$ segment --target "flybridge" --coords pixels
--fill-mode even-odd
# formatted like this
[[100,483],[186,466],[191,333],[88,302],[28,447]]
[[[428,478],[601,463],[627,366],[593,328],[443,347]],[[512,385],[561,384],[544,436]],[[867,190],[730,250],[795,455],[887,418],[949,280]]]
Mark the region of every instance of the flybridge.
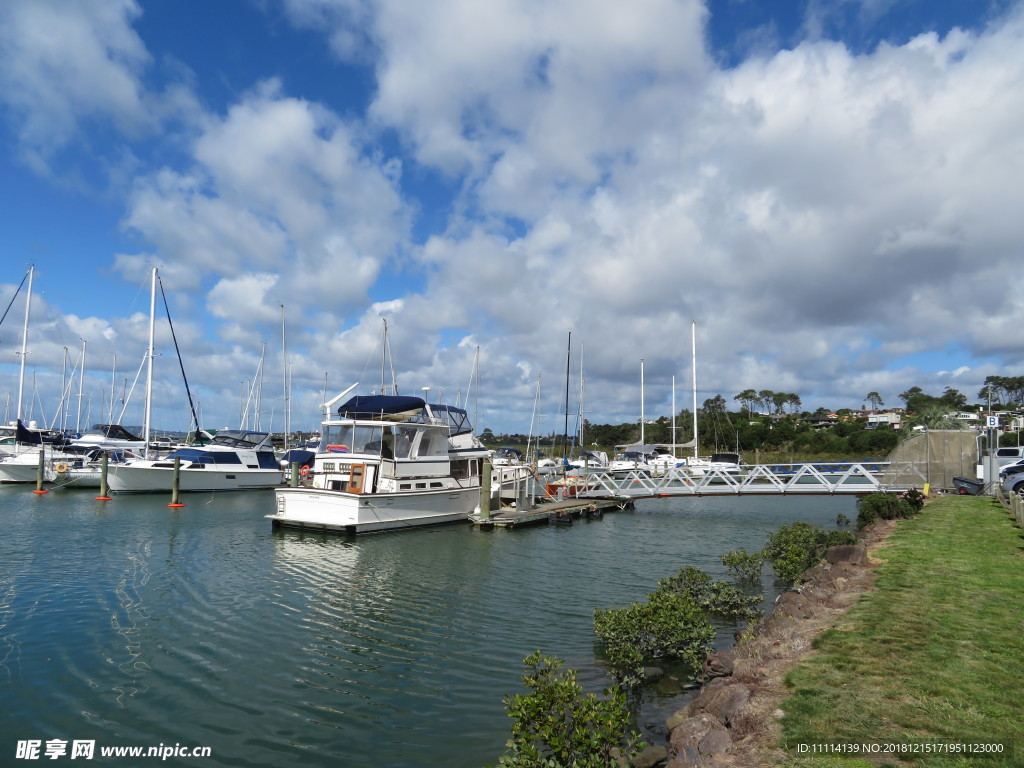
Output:
[[370,396],[354,396],[336,409],[339,417],[353,419],[391,421],[405,421],[423,410],[426,404],[423,399],[411,396],[385,395],[374,395]]
[[353,397],[337,408],[339,418],[358,420],[423,423],[434,422],[447,423],[451,437],[474,432],[467,410],[445,404],[427,404],[422,398],[411,396],[383,395]]

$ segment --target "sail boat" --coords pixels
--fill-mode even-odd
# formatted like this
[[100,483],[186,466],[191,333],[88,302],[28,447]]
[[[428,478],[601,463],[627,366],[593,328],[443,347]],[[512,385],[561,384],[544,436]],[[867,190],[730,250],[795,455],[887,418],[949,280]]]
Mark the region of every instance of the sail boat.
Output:
[[606,470],[610,464],[607,454],[602,451],[592,451],[585,448],[585,392],[584,359],[584,346],[581,342],[580,350],[579,408],[578,413],[578,436],[577,440],[579,448],[577,457],[569,461],[566,474],[587,474],[591,472],[598,472]]
[[29,269],[21,284],[28,283],[26,295],[19,376],[18,400],[16,406],[13,453],[0,460],[0,483],[32,483],[38,480],[39,473],[40,455],[44,455],[44,482],[51,482],[53,474],[52,463],[61,461],[68,456],[63,449],[67,441],[61,436],[56,436],[47,430],[37,429],[32,421],[27,428],[21,423],[24,394],[25,366],[28,352],[27,343],[34,271],[34,264]]
[[694,436],[692,442],[693,456],[686,459],[685,468],[688,473],[697,476],[702,476],[712,472],[716,473],[735,474],[740,473],[740,457],[738,453],[713,453],[710,458],[700,458],[699,453],[699,445],[697,393],[696,350],[696,341],[695,320],[691,325],[692,373],[693,421],[693,430]]
[[[181,492],[267,489],[282,484],[285,472],[278,464],[269,433],[245,429],[220,431],[206,446],[183,446],[161,458],[149,459],[149,442],[151,427],[151,404],[154,350],[155,302],[158,274],[154,266],[151,276],[151,295],[147,379],[144,425],[145,457],[114,465],[109,468],[109,487],[112,492],[123,493],[170,492],[174,484],[175,465],[178,465],[178,488]],[[198,419],[192,414],[198,430]]]

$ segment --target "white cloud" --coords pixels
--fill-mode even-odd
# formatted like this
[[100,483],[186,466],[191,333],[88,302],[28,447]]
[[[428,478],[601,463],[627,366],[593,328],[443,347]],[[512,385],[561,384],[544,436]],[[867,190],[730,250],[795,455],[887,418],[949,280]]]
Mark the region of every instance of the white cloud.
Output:
[[241,270],[257,269],[279,273],[277,303],[295,295],[309,302],[365,304],[366,293],[408,235],[409,214],[396,189],[395,168],[388,162],[379,163],[363,151],[352,129],[323,107],[282,95],[277,84],[269,81],[234,105],[223,119],[208,117],[194,148],[195,165],[188,174],[164,169],[138,182],[125,226],[146,236],[172,264],[188,266],[194,273],[193,283],[206,275],[231,277]]
[[155,124],[146,106],[146,95],[138,80],[151,58],[130,23],[141,13],[135,0],[84,0],[70,4],[52,0],[11,0],[0,5],[0,85],[0,97],[14,118],[27,160],[39,170],[45,169],[52,154],[77,139],[83,121],[115,126],[118,130],[132,133],[151,130]]
[[[128,280],[142,280],[153,262],[176,291],[209,292],[208,308],[243,368],[273,327],[282,302],[292,316],[296,380],[317,391],[325,371],[335,378],[370,371],[382,313],[391,318],[396,362],[404,384],[447,385],[467,378],[477,344],[491,382],[485,401],[526,418],[539,370],[556,393],[563,374],[566,334],[585,347],[589,399],[604,421],[635,419],[638,359],[646,358],[651,403],[667,403],[669,377],[688,378],[690,320],[699,321],[701,399],[753,387],[822,397],[833,408],[878,390],[888,402],[907,386],[949,383],[948,375],[920,367],[920,355],[959,344],[969,358],[1000,357],[1009,371],[1024,360],[1019,334],[1024,308],[1010,276],[1019,264],[1024,97],[1024,13],[1019,5],[986,30],[930,33],[863,53],[820,37],[748,58],[733,69],[716,68],[704,47],[707,7],[698,1],[445,0],[421,6],[390,0],[288,0],[284,7],[295,24],[322,32],[337,56],[376,67],[376,92],[368,114],[360,116],[289,94],[283,78],[254,82],[220,111],[199,112],[187,85],[149,94],[139,84],[151,57],[130,26],[140,9],[133,3],[79,6],[55,30],[79,46],[56,57],[58,74],[82,66],[104,86],[86,93],[73,73],[54,84],[38,21],[54,4],[13,3],[0,12],[25,38],[4,34],[0,56],[16,65],[0,86],[23,142],[42,156],[74,141],[76,121],[105,121],[128,137],[165,120],[171,102],[187,107],[171,140],[187,158],[140,170],[128,153],[121,172],[137,174],[122,225],[141,245],[114,262]],[[198,299],[185,305],[186,333],[209,362],[218,351],[214,333],[201,333]],[[988,360],[968,358],[955,373],[966,392],[988,371]],[[414,214],[420,206],[448,226],[414,234]],[[864,2],[865,19],[884,17],[888,5]],[[38,104],[13,78],[41,84]],[[451,184],[433,199],[435,173]],[[223,373],[222,360],[200,368]],[[119,338],[130,329],[111,322]]]

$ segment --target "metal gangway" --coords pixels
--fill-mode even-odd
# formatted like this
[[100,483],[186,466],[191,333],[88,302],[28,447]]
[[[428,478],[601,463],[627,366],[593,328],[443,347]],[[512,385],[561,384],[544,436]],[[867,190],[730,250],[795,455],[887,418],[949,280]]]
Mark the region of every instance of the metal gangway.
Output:
[[[815,495],[852,494],[863,495],[881,491],[902,492],[925,484],[927,478],[913,465],[896,464],[886,461],[867,462],[819,462],[795,464],[744,465],[736,469],[710,468],[698,474],[682,466],[669,469],[659,474],[646,470],[632,470],[625,473],[595,472],[564,478],[566,494],[582,498],[634,498],[673,496],[760,495],[774,494]],[[908,478],[918,478],[921,483],[909,483]]]

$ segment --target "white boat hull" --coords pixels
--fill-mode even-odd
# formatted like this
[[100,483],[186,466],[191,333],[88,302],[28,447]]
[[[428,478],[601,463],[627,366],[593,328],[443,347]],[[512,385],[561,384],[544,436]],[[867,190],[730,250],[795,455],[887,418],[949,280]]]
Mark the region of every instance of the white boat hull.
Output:
[[99,488],[101,485],[102,472],[100,468],[72,468],[64,472],[55,472],[53,479],[54,484],[65,487],[90,488]]
[[[38,481],[39,463],[39,452],[35,450],[30,450],[6,457],[0,462],[0,483],[34,483]],[[78,458],[77,456],[70,456],[60,453],[46,453],[43,470],[43,481],[49,483],[53,481],[54,473],[54,466],[66,462],[71,462]]]
[[[29,464],[5,462],[0,465],[0,483],[7,484],[19,483],[23,484],[38,482],[38,463]],[[47,483],[52,481],[53,472],[48,462],[44,467],[43,481]]]
[[305,529],[334,531],[353,535],[463,522],[467,521],[471,513],[479,507],[480,487],[448,489],[421,492],[358,494],[345,491],[315,488],[288,487],[276,489],[277,514],[267,516],[278,526]]
[[[284,472],[278,469],[262,469],[226,470],[209,466],[202,468],[180,468],[179,492],[202,492],[270,489],[278,486],[283,482]],[[172,492],[174,468],[139,465],[121,465],[108,467],[108,484],[111,491],[117,493],[133,493]]]

